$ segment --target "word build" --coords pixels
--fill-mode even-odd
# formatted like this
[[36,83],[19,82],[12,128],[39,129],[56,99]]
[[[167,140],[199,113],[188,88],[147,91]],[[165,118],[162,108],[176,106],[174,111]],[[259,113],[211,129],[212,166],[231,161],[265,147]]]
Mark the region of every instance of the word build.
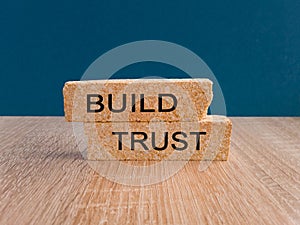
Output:
[[[158,102],[157,109],[153,108],[146,108],[145,105],[145,95],[141,93],[138,97],[136,94],[131,94],[130,99],[131,99],[131,103],[128,107],[127,104],[127,96],[126,94],[122,94],[121,106],[118,108],[116,108],[112,105],[114,105],[113,96],[112,94],[108,94],[107,104],[108,110],[114,113],[119,113],[123,112],[127,110],[131,112],[136,112],[137,110],[137,103],[139,106],[139,112],[156,112],[154,111],[163,112],[170,112],[175,110],[177,105],[177,97],[172,94],[158,94]],[[97,113],[101,112],[105,109],[104,98],[102,95],[98,94],[87,94],[87,112],[90,113]],[[166,96],[172,99],[172,102],[171,107],[164,108],[163,104],[163,100]],[[92,101],[93,98],[97,100]],[[128,109],[126,108],[129,107]]]
[[128,121],[149,121],[155,118],[165,121],[197,121],[205,117],[209,106],[212,100],[212,82],[207,79],[175,79],[165,80],[167,79],[133,80],[128,79],[126,80],[106,80],[84,81],[76,81],[66,82],[63,90],[64,98],[64,105],[65,117],[67,121],[90,122]]

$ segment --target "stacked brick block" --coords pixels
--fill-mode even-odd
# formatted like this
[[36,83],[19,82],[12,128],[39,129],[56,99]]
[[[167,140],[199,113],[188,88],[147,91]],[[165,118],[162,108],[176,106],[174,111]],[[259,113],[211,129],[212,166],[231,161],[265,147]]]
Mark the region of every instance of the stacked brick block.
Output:
[[149,161],[172,160],[227,160],[229,154],[231,130],[232,126],[231,122],[226,116],[206,115],[213,97],[211,80],[205,79],[141,79],[137,80],[129,79],[122,80],[111,80],[77,81],[66,82],[63,90],[65,118],[70,122],[83,122],[86,136],[88,140],[87,160],[113,160],[136,161],[145,160]]

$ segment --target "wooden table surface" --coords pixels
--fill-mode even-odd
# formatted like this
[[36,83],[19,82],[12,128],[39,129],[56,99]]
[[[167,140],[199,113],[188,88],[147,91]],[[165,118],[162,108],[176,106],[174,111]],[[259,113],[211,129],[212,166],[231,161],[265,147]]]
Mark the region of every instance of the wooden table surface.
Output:
[[213,162],[206,170],[199,172],[199,162],[188,162],[185,167],[172,177],[162,182],[148,186],[128,186],[112,182],[96,173],[83,158],[78,149],[72,129],[71,123],[64,122],[63,117],[0,117],[0,174],[0,224],[117,224],[184,224],[300,224],[300,169],[300,118],[232,118],[233,124],[230,159],[226,162]]

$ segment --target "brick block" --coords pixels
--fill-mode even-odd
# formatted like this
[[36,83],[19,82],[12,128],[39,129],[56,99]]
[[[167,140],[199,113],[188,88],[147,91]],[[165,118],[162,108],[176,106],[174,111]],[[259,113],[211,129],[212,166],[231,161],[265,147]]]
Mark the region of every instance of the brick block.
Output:
[[63,90],[64,98],[64,105],[65,117],[67,121],[95,122],[128,121],[149,121],[153,120],[172,121],[196,121],[200,120],[206,116],[208,108],[212,100],[212,82],[207,79],[141,79],[134,80],[132,79],[125,79],[123,80],[106,80],[84,81],[76,81],[66,82]]
[[98,123],[84,123],[85,134],[87,135],[88,141],[87,159],[92,160],[148,161],[173,160],[227,160],[229,154],[230,140],[232,125],[231,121],[226,116],[209,116],[197,122],[118,122]]

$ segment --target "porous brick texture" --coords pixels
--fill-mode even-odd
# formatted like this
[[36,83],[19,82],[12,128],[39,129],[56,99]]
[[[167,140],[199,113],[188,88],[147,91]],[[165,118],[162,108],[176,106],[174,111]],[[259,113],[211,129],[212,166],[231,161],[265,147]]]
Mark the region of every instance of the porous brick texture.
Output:
[[[75,81],[66,82],[63,89],[64,101],[64,109],[66,121],[89,122],[144,121],[158,120],[167,121],[197,121],[205,118],[209,106],[212,100],[213,95],[212,90],[212,82],[208,79],[126,79],[122,80],[109,80]],[[171,94],[175,96],[177,100],[177,105],[175,109],[169,112],[158,112],[158,103],[159,99],[158,94]],[[101,112],[88,112],[87,108],[88,106],[88,94],[101,95],[104,108]],[[113,102],[112,105],[114,109],[122,109],[124,104],[123,99],[123,94],[126,94],[126,106],[125,110],[121,112],[113,113],[108,109],[109,94],[111,94]],[[165,95],[162,99],[162,107],[165,109],[171,108],[174,103],[173,99]],[[141,94],[144,94],[144,109],[153,109],[155,112],[141,112]],[[96,104],[91,104],[92,111],[100,107]],[[96,97],[90,98],[93,103],[100,99]],[[132,108],[133,104],[135,108],[133,112]],[[134,104],[132,97],[134,94]]]
[[[226,116],[209,116],[197,122],[132,122],[84,123],[84,129],[88,140],[87,159],[92,160],[107,160],[142,161],[180,160],[227,160],[229,154],[232,125],[231,121]],[[135,140],[140,140],[145,139],[144,143],[135,142],[132,147],[132,132],[143,132],[143,134],[134,135]],[[191,132],[205,132],[206,134],[200,135],[200,139],[198,143],[196,139],[196,135],[191,135]],[[165,144],[166,131],[168,133],[167,140],[168,144],[165,150],[155,150],[154,147],[163,148]],[[184,132],[175,136],[177,140],[172,139],[172,135],[176,132]],[[127,132],[122,135],[122,139],[115,133],[120,132]],[[178,139],[186,141],[186,143],[178,142]],[[199,151],[197,148],[197,143],[200,145]],[[173,149],[177,147],[182,150]],[[151,144],[155,141],[154,146]],[[146,140],[144,134],[146,134]]]

